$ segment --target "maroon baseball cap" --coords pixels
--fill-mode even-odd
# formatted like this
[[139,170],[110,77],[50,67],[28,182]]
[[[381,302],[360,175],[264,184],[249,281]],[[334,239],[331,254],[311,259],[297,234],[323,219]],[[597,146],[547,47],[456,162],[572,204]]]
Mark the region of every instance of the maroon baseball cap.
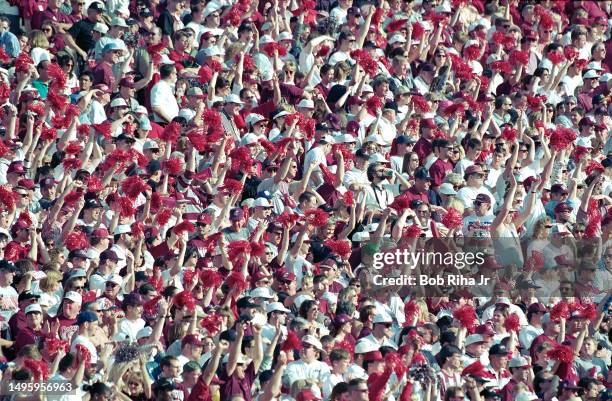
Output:
[[93,231],[91,236],[94,238],[110,238],[110,235],[107,229],[105,228],[100,228],[93,230]]
[[41,180],[39,184],[41,188],[49,188],[55,186],[58,182],[56,181],[52,178],[49,177],[42,180]]
[[119,86],[124,86],[130,88],[135,88],[135,84],[133,78],[130,76],[126,77],[125,77],[120,80]]
[[208,225],[212,223],[212,218],[210,214],[206,213],[202,213],[197,219],[197,224],[201,224]]
[[35,188],[35,184],[33,180],[29,179],[20,179],[17,184],[17,187],[24,188],[29,190],[33,190]]
[[437,126],[433,118],[426,118],[421,121],[421,126],[424,128],[434,129],[438,127]]
[[547,309],[543,304],[539,303],[534,303],[528,307],[528,312],[535,313],[539,312],[544,313],[548,312],[547,311]]
[[595,26],[603,26],[607,27],[608,25],[608,21],[605,16],[600,16],[595,18],[594,23]]
[[232,221],[236,221],[241,220],[244,216],[244,211],[241,209],[239,208],[235,208],[231,210],[229,214],[229,220]]
[[198,346],[203,346],[204,344],[196,335],[192,334],[187,334],[182,340],[182,345],[187,344]]
[[477,327],[475,331],[476,334],[484,335],[493,336],[495,335],[495,331],[490,323],[489,324],[485,323]]
[[364,361],[381,361],[384,359],[381,352],[379,351],[371,351],[364,354]]
[[25,172],[25,168],[22,162],[20,161],[13,161],[15,162],[11,162],[7,170],[7,174],[13,173],[16,174],[24,174]]

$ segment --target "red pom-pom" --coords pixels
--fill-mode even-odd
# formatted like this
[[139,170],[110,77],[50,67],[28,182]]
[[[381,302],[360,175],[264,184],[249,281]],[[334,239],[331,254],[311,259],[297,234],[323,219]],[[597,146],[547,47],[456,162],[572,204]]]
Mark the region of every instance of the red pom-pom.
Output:
[[418,306],[414,300],[409,300],[411,301],[406,302],[404,306],[404,314],[406,322],[404,323],[407,325],[412,325],[414,321],[414,319],[418,317],[420,310]]
[[112,135],[111,128],[111,123],[102,123],[100,124],[93,124],[91,125],[95,130],[97,132],[104,136],[107,139],[111,139]]
[[145,227],[144,223],[140,221],[137,221],[131,224],[131,234],[133,237],[140,238],[144,237],[144,231]]
[[52,91],[49,91],[47,98],[53,109],[63,112],[68,103],[68,99],[64,96],[56,93]]
[[73,206],[84,194],[83,192],[79,191],[72,191],[66,195],[64,199],[64,204],[69,206]]
[[82,163],[81,159],[75,158],[67,158],[62,161],[62,164],[65,170],[77,170],[81,167]]
[[203,269],[200,273],[200,280],[204,288],[216,288],[220,286],[223,282],[223,278],[221,274],[217,270],[213,269]]
[[33,377],[35,381],[47,380],[49,376],[49,368],[46,362],[42,360],[40,361],[28,358],[26,358],[23,362],[24,367],[31,372]]
[[245,291],[249,286],[243,274],[239,271],[232,271],[228,276],[226,280],[226,285],[231,289],[235,289],[236,293],[241,293]]
[[552,51],[547,54],[547,58],[553,63],[551,64],[557,65],[564,61],[565,59],[564,54],[559,51]]
[[162,162],[162,167],[163,171],[169,175],[174,176],[178,175],[182,171],[181,160],[178,158],[171,158]]
[[377,26],[381,23],[383,15],[384,15],[384,10],[381,8],[376,8],[376,9],[371,19],[371,25],[373,26]]
[[510,74],[513,72],[513,68],[511,64],[510,63],[506,61],[499,60],[491,63],[490,66],[493,71],[495,71],[503,73]]
[[205,109],[202,115],[203,121],[207,127],[209,134],[213,130],[217,130],[221,129],[221,117],[220,113],[216,110],[212,109]]
[[151,188],[147,183],[138,176],[134,175],[127,178],[122,182],[121,186],[123,193],[131,199],[137,199],[139,195]]
[[263,138],[259,140],[259,142],[264,149],[267,154],[270,155],[274,154],[276,151],[277,150],[275,145],[271,142]]
[[505,330],[517,332],[520,328],[520,321],[519,316],[515,313],[511,313],[506,319],[504,323],[504,327],[507,329]]
[[77,136],[82,138],[85,137],[89,136],[91,127],[91,125],[87,124],[82,124],[77,127]]
[[80,249],[87,249],[90,245],[86,234],[80,231],[73,231],[68,233],[64,239],[64,243],[66,247],[69,251]]
[[38,102],[34,103],[30,103],[32,104],[28,105],[27,110],[33,113],[38,115],[38,117],[43,117],[45,114],[45,110],[44,105]]
[[453,207],[449,207],[446,214],[443,216],[441,221],[443,225],[449,229],[455,229],[461,227],[463,223],[463,217],[459,211]]
[[91,354],[88,349],[87,347],[82,344],[77,344],[75,348],[77,348],[75,350],[76,354],[80,356],[80,358],[75,358],[75,360],[73,366],[76,370],[78,362],[79,359],[83,361],[84,365],[88,368],[90,367],[91,363]]
[[588,65],[589,61],[586,59],[576,59],[578,60],[574,61],[574,66],[575,66],[577,70],[582,70]]
[[605,169],[601,163],[595,160],[590,160],[587,164],[585,168],[585,173],[589,176],[595,172],[604,173]]
[[525,269],[526,271],[535,272],[539,272],[544,266],[544,257],[543,253],[536,251],[532,251],[532,254],[530,258],[529,257],[525,264]]
[[230,152],[230,156],[232,160],[231,171],[238,173],[239,172],[250,171],[252,167],[255,162],[252,157],[249,149],[243,146],[235,149]]
[[385,355],[384,359],[385,363],[385,366],[395,372],[396,376],[397,376],[398,380],[401,380],[405,372],[405,367],[401,357],[398,353],[394,352],[390,352]]
[[329,239],[329,240],[324,241],[323,245],[329,248],[333,254],[340,256],[343,259],[349,259],[352,252],[352,248],[349,241]]
[[80,141],[76,140],[69,142],[69,143],[64,150],[66,154],[78,155],[82,151],[82,147]]
[[223,187],[218,188],[228,192],[232,195],[238,194],[242,192],[243,188],[243,186],[241,182],[237,180],[229,178],[226,178],[222,186]]
[[34,62],[32,58],[26,53],[25,52],[21,52],[17,57],[14,63],[16,73],[17,72],[21,72],[26,73],[30,71],[31,66],[33,66]]
[[208,333],[209,335],[214,336],[219,332],[221,327],[222,321],[221,317],[218,314],[214,313],[209,315],[200,321],[200,327],[204,328]]
[[475,44],[468,46],[463,49],[463,53],[465,58],[470,61],[479,59],[481,55],[481,49],[479,45]]
[[366,101],[365,105],[367,110],[370,115],[376,116],[379,109],[380,110],[383,106],[383,100],[377,96],[372,96]]
[[458,102],[452,104],[448,106],[442,111],[442,115],[445,117],[449,118],[453,116],[456,116],[465,114],[465,104],[462,102]]
[[4,142],[0,140],[0,157],[2,157],[9,153],[10,151],[9,146],[8,148]]
[[546,100],[546,96],[542,95],[530,96],[529,94],[527,97],[527,105],[530,110],[538,111],[542,109],[543,104]]
[[69,352],[69,342],[65,341],[52,337],[44,337],[44,347],[48,355],[54,358],[61,349],[65,352]]
[[174,296],[174,305],[181,309],[185,308],[190,311],[194,311],[195,309],[196,302],[191,292],[185,290],[179,293]]
[[199,69],[198,74],[198,81],[203,84],[208,84],[212,78],[213,74],[212,70],[209,66],[205,65]]
[[501,45],[504,43],[505,39],[505,35],[503,32],[497,31],[493,33],[492,37],[492,41],[497,44],[500,45]]
[[415,40],[420,40],[423,36],[425,30],[422,24],[418,22],[416,22],[412,24],[412,39]]
[[580,161],[585,155],[589,153],[589,149],[583,146],[576,146],[575,150],[573,155],[576,162]]
[[219,61],[213,59],[209,59],[208,61],[207,59],[207,64],[213,72],[218,72],[222,71],[223,67]]
[[387,206],[395,210],[399,213],[403,212],[406,209],[410,207],[410,200],[404,196],[397,196],[392,203]]
[[281,351],[288,352],[292,352],[295,350],[301,350],[302,348],[302,343],[296,332],[292,331],[288,331],[287,336],[285,340],[281,346]]
[[510,59],[515,61],[517,63],[523,65],[527,65],[529,61],[529,54],[527,51],[515,50],[510,54]]
[[418,225],[414,224],[403,229],[402,237],[405,238],[416,238],[420,237],[422,233],[422,230]]
[[168,209],[161,209],[157,214],[155,218],[155,221],[162,227],[166,225],[172,215],[172,210]]
[[57,89],[61,89],[65,88],[67,81],[66,75],[62,69],[58,64],[50,63],[47,66],[47,73],[50,79],[54,81],[55,87]]
[[550,146],[554,149],[558,151],[565,149],[573,143],[577,137],[575,132],[571,129],[562,126],[558,126],[552,133],[550,137]]
[[540,20],[539,25],[545,30],[553,28],[554,24],[554,20],[551,15],[547,12],[545,12],[540,16]]
[[276,219],[276,221],[286,227],[289,227],[296,223],[299,219],[299,215],[291,213],[287,211],[285,211],[279,215]]
[[475,310],[472,306],[468,305],[463,306],[458,308],[453,311],[453,315],[454,319],[458,320],[462,327],[469,329],[473,328],[477,322],[477,318]]
[[57,131],[55,128],[43,127],[41,131],[40,139],[44,141],[54,141],[57,137]]
[[322,227],[327,225],[328,215],[326,212],[320,209],[313,209],[305,212],[305,218],[307,223],[316,227]]
[[317,52],[317,56],[320,57],[326,57],[329,53],[331,49],[329,46],[325,45],[321,45],[318,50]]
[[238,241],[233,241],[228,244],[228,258],[233,261],[237,260],[237,259],[243,255],[251,253],[251,245],[249,241],[243,240],[236,240]]
[[120,216],[123,217],[133,217],[136,211],[132,202],[132,200],[127,197],[118,197],[117,200],[120,210]]
[[597,309],[595,304],[589,302],[589,303],[582,304],[581,313],[583,318],[589,321],[594,321],[597,317],[598,314]]
[[391,33],[396,32],[402,29],[406,24],[408,20],[409,19],[398,19],[391,22],[387,25],[385,30],[387,33]]
[[226,23],[232,26],[237,27],[239,26],[242,20],[242,17],[243,13],[240,9],[239,7],[232,7],[232,8],[226,16],[225,19]]
[[5,186],[0,186],[0,204],[5,205],[3,206],[7,209],[12,209],[15,205],[15,195],[14,193],[9,187]]
[[192,132],[187,134],[187,136],[193,147],[200,152],[205,151],[207,148],[208,143],[206,140],[205,136],[196,132]]
[[181,130],[181,126],[179,123],[175,122],[171,122],[171,123],[167,125],[160,135],[160,139],[164,140],[164,141],[173,143],[177,140],[180,135]]
[[518,137],[518,133],[517,129],[512,128],[508,126],[506,126],[502,132],[502,138],[508,141],[513,143],[516,142],[516,141]]
[[354,199],[354,195],[352,191],[346,191],[343,196],[343,201],[346,206],[350,206],[354,205],[355,201]]
[[190,222],[186,220],[185,220],[173,227],[173,232],[178,235],[180,235],[184,232],[192,233],[195,232],[195,226]]
[[90,177],[87,183],[87,191],[90,192],[96,193],[102,191],[104,187],[102,182],[98,176],[90,176]]
[[420,113],[426,113],[431,111],[429,104],[425,98],[419,95],[415,95],[411,97],[411,102],[413,105],[416,111]]
[[280,46],[275,42],[269,42],[271,43],[267,43],[264,45],[262,47],[263,52],[267,54],[270,57],[274,57],[275,52],[278,51],[280,56],[280,48],[285,48],[281,46]]
[[568,319],[570,315],[569,312],[569,308],[568,304],[564,301],[560,301],[560,302],[553,306],[550,311],[550,317],[551,321],[556,321],[562,318]]
[[568,45],[569,46],[565,46],[563,50],[563,53],[566,59],[571,60],[576,59],[574,58],[578,57],[579,53],[578,51],[574,46]]
[[551,359],[564,363],[572,363],[574,359],[574,353],[571,347],[562,344],[558,344],[552,349],[547,352],[547,356]]

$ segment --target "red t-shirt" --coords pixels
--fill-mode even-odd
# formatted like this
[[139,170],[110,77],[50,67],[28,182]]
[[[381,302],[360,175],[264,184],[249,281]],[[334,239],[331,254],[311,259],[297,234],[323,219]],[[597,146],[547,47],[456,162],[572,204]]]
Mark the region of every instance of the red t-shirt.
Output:
[[55,323],[53,322],[59,321],[60,326],[59,331],[59,335],[60,339],[66,341],[70,342],[74,334],[78,331],[78,327],[76,323],[77,322],[76,318],[72,319],[68,319],[62,315],[49,319],[50,324]]
[[431,185],[435,187],[440,186],[443,182],[445,178],[448,173],[452,172],[453,168],[453,164],[449,161],[444,161],[438,158],[432,165],[429,170],[429,173],[432,179],[432,183]]
[[39,345],[40,339],[44,336],[41,330],[34,330],[26,326],[24,329],[20,330],[15,340],[15,346],[18,351],[24,347],[28,345]]
[[109,63],[102,61],[97,65],[93,71],[94,81],[93,80],[94,85],[103,84],[107,85],[111,89],[115,80],[115,79],[112,67]]

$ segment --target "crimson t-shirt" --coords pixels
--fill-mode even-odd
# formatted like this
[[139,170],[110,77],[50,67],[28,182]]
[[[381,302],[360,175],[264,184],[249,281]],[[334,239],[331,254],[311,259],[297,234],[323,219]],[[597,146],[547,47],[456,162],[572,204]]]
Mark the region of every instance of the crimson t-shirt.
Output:
[[74,334],[78,331],[77,320],[76,318],[72,319],[68,319],[62,315],[57,316],[49,320],[51,326],[53,322],[59,321],[60,326],[59,331],[59,335],[60,339],[66,341],[70,342]]

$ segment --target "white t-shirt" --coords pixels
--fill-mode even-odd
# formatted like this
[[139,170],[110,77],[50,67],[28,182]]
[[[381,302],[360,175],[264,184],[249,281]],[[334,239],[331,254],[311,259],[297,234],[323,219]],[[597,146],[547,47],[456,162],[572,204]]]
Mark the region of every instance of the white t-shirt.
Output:
[[[174,91],[171,85],[163,80],[161,80],[155,84],[151,90],[151,104],[152,108],[159,107],[165,110],[167,116],[172,119],[178,115],[179,107],[174,95]],[[155,113],[154,118],[154,122],[166,122]]]
[[0,315],[7,323],[10,317],[18,311],[18,294],[14,288],[10,286],[5,287],[0,287]]
[[330,367],[326,363],[316,360],[309,364],[308,364],[301,360],[295,361],[288,364],[283,377],[283,384],[289,389],[293,383],[298,380],[312,380],[316,382],[322,382],[330,372]]
[[483,186],[478,189],[466,186],[462,188],[458,191],[457,196],[464,204],[464,208],[474,208],[474,201],[477,195],[481,194],[485,194],[489,196],[491,200],[491,207],[488,213],[493,215],[493,210],[495,210],[496,205],[496,201],[493,195],[487,188]]
[[126,318],[119,320],[118,328],[118,332],[126,334],[132,341],[136,341],[136,336],[139,330],[145,327],[145,322],[143,319],[139,318],[135,321],[130,320]]
[[81,335],[77,335],[73,341],[70,350],[71,354],[76,352],[76,345],[80,344],[86,347],[89,351],[91,355],[91,363],[93,364],[97,363],[98,359],[98,354],[96,348],[90,340],[86,337]]

